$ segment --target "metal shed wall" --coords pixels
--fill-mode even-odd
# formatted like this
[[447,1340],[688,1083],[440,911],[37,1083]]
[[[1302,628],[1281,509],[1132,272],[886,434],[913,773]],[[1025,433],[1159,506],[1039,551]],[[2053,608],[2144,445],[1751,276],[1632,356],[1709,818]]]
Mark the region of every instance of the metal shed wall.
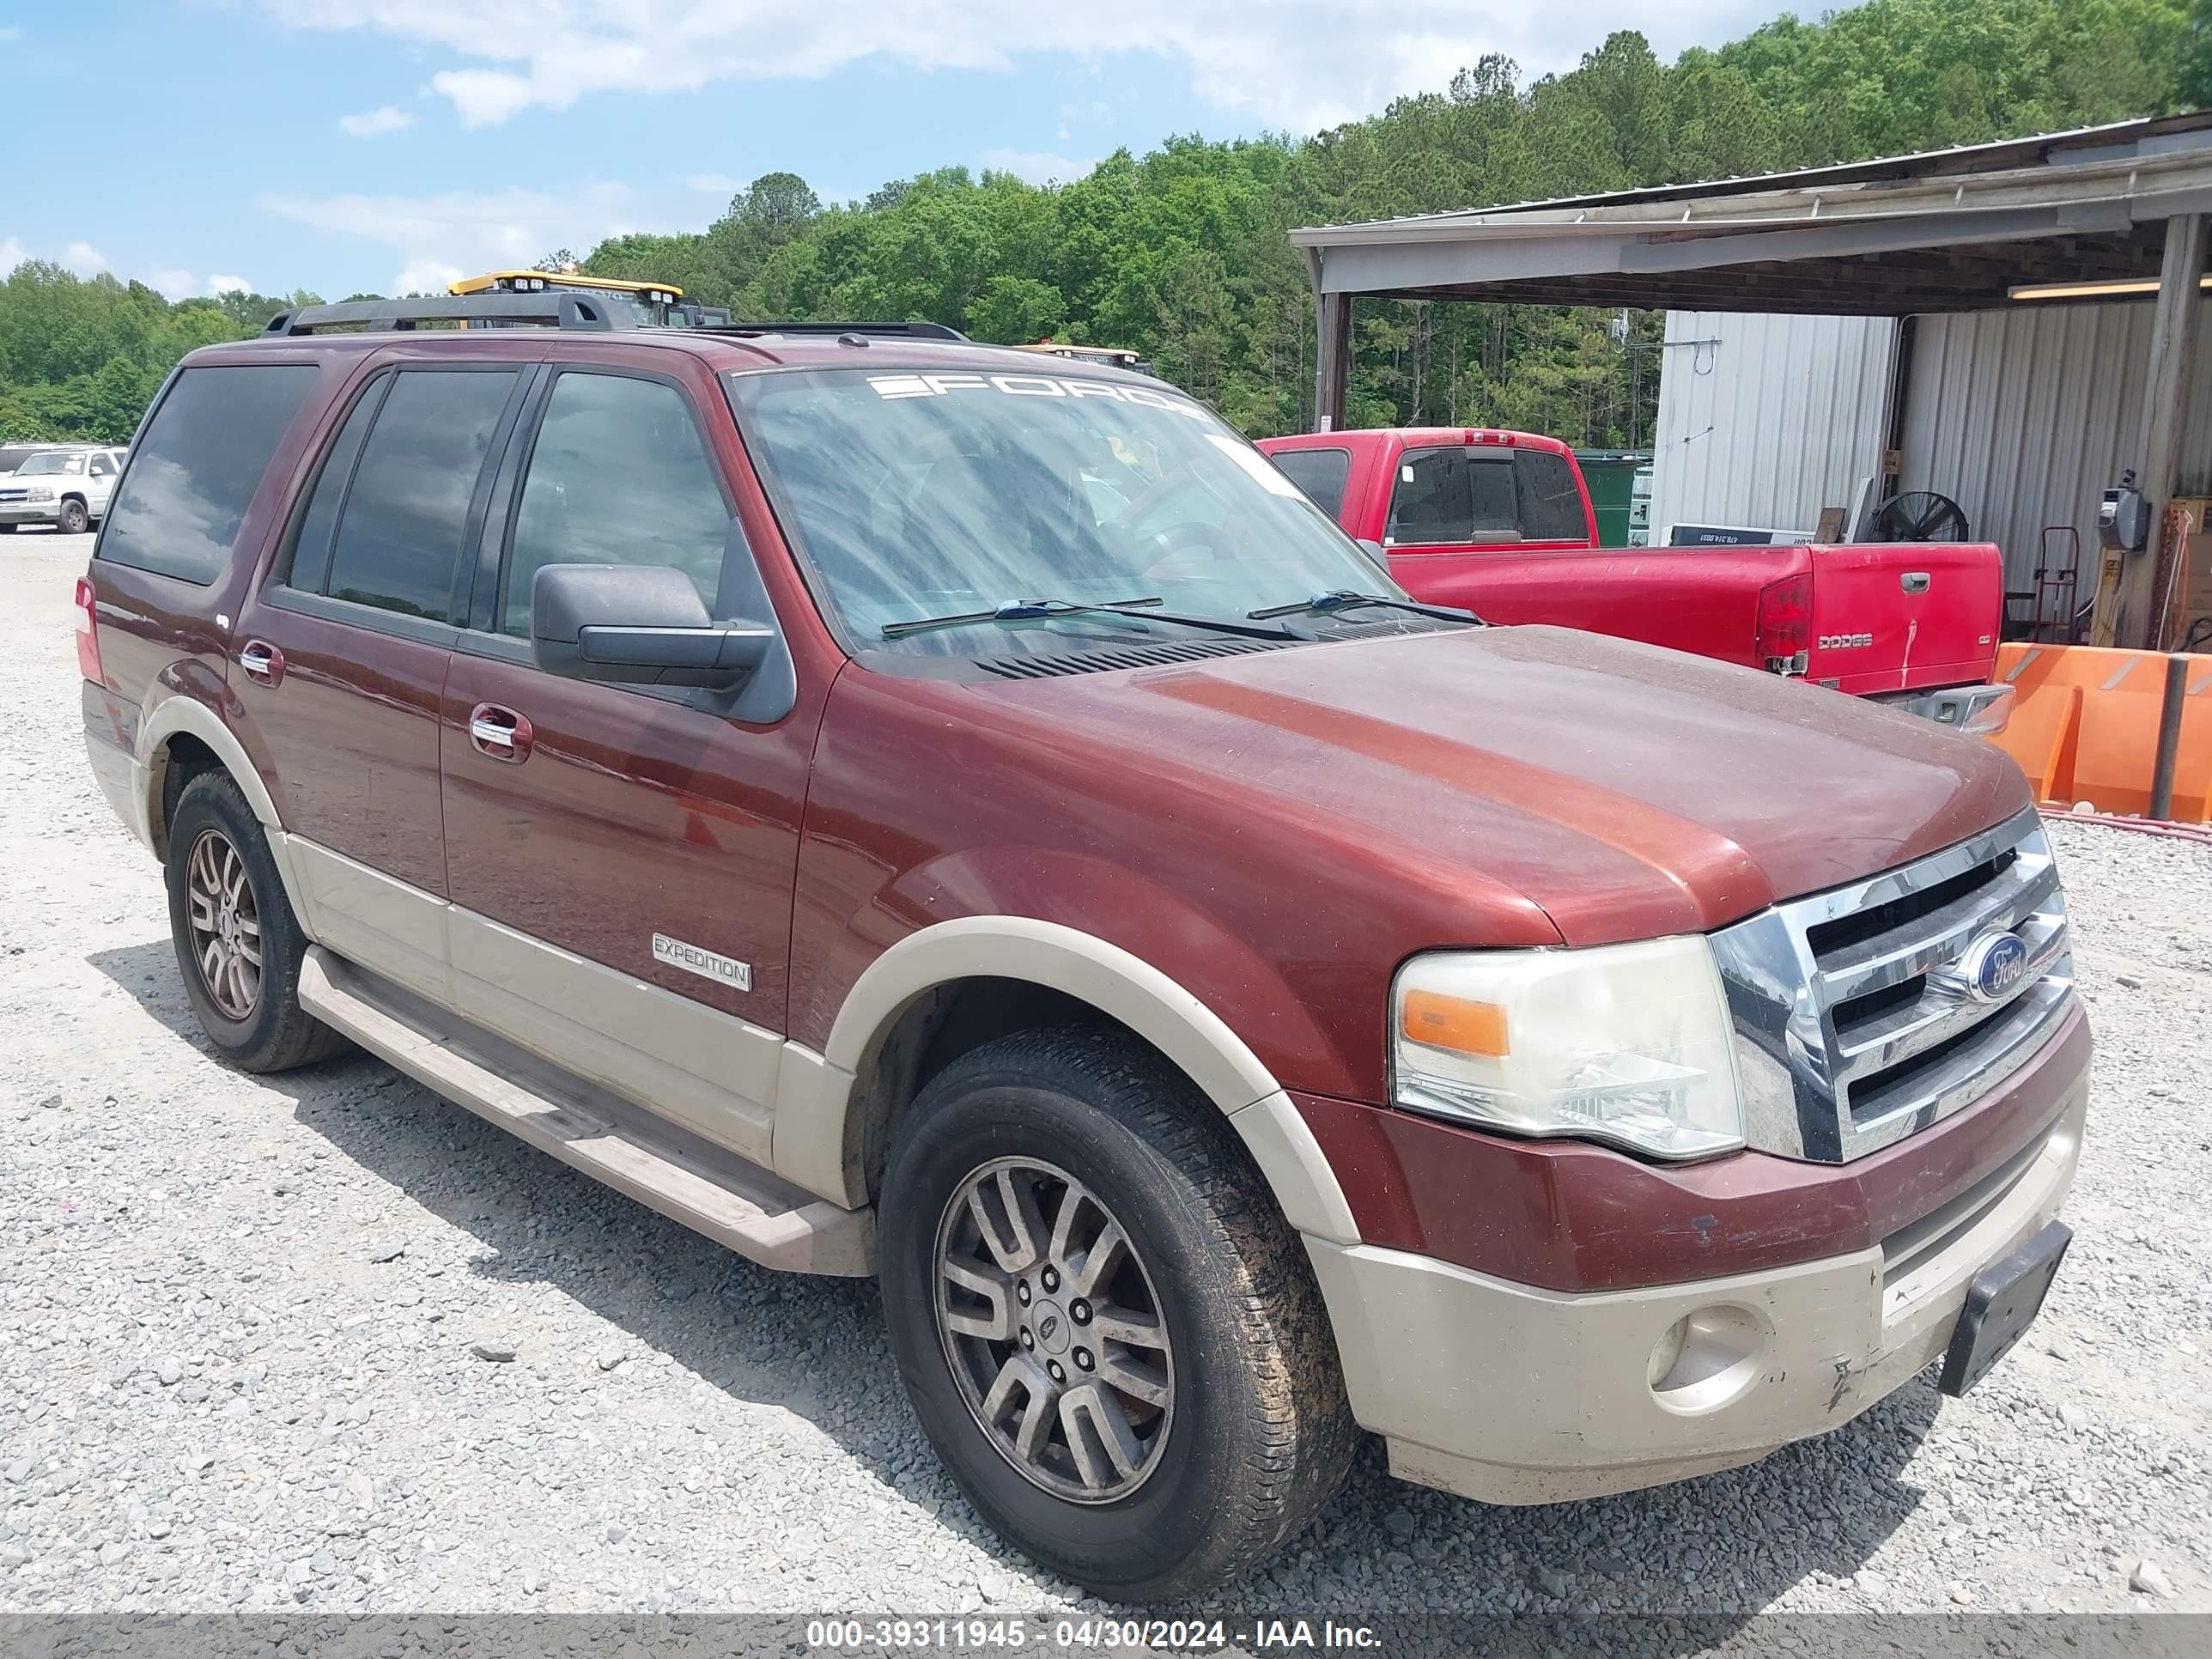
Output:
[[[1903,489],[1937,490],[1960,501],[1976,538],[1996,541],[2005,552],[2008,588],[2030,587],[2045,526],[2071,525],[2080,532],[2085,570],[2094,564],[2099,498],[2139,456],[2154,307],[2148,301],[2090,305],[2020,304],[2002,311],[1924,317],[1918,320],[1911,368],[1900,480]],[[2201,344],[2189,388],[2179,494],[2212,494],[2212,352]],[[2212,318],[2200,317],[2198,340],[2206,340]]]
[[1860,481],[1879,468],[1897,325],[1885,318],[1672,312],[1668,313],[1655,451],[1650,524],[1656,542],[1673,523],[1690,522],[1813,530],[1824,506],[1852,507]]

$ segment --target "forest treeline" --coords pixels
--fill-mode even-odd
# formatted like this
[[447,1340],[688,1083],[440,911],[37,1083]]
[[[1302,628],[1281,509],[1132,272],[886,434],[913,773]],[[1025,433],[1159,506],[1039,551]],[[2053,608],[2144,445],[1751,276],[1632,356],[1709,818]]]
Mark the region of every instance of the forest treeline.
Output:
[[[664,280],[746,318],[939,320],[995,342],[1054,338],[1127,346],[1253,434],[1301,429],[1311,421],[1314,325],[1304,265],[1285,236],[1292,227],[1486,205],[1867,158],[2212,105],[2212,0],[1873,0],[1812,23],[1786,15],[1717,49],[1692,49],[1662,63],[1639,33],[1616,32],[1567,72],[1525,81],[1512,61],[1491,56],[1459,71],[1446,91],[1403,97],[1377,115],[1307,137],[1171,138],[1143,156],[1119,150],[1077,179],[1042,184],[955,166],[890,182],[858,203],[824,204],[799,175],[774,172],[755,181],[702,233],[621,236],[569,258],[593,274]],[[1659,318],[1550,307],[1364,301],[1357,307],[1351,417],[1354,423],[1495,423],[1545,431],[1587,447],[1648,443],[1659,368]],[[244,334],[299,299],[239,294],[170,303],[144,286],[27,263],[0,283],[0,435],[125,438],[163,374],[191,345]]]

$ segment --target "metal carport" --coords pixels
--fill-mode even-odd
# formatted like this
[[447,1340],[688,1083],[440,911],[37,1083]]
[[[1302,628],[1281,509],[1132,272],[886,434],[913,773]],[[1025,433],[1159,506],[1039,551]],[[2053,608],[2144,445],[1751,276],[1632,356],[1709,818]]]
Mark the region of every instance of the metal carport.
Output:
[[[1675,310],[1890,316],[2007,308],[2021,289],[2089,289],[2068,297],[2095,301],[2155,295],[2138,481],[2159,514],[2174,495],[2212,201],[2212,110],[2057,134],[1786,173],[1292,231],[1307,261],[1320,323],[1316,409],[1323,430],[1341,425],[1350,363],[1351,302],[1353,295]],[[2148,554],[2124,560],[2111,623],[2118,643],[2148,646],[2154,626],[2159,539]]]

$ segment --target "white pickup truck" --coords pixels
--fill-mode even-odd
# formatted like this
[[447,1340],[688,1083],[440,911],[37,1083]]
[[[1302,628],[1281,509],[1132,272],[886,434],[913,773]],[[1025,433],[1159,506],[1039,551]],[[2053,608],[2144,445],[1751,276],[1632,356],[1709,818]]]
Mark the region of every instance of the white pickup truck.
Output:
[[11,474],[0,475],[0,534],[9,534],[26,525],[50,525],[66,534],[82,534],[103,516],[122,471],[125,451],[119,448],[70,446],[45,448],[26,457]]

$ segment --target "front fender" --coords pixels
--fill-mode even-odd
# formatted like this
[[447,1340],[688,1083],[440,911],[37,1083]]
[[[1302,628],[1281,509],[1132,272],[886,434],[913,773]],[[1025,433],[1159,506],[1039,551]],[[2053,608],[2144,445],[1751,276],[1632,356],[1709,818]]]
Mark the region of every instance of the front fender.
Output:
[[[1334,1239],[1358,1237],[1337,1181],[1276,1074],[1237,1029],[1265,1029],[1270,1051],[1323,1063],[1329,1048],[1322,1032],[1280,978],[1247,945],[1175,894],[1106,862],[1042,849],[1000,847],[949,855],[908,872],[854,917],[854,928],[894,915],[918,922],[866,965],[843,995],[820,1054],[787,1043],[775,1132],[775,1166],[786,1178],[845,1203],[860,1203],[857,1082],[890,1030],[916,1000],[939,986],[976,976],[1017,980],[1061,991],[1127,1027],[1174,1063],[1235,1124],[1295,1227]],[[1194,986],[1155,965],[1172,961]]]

